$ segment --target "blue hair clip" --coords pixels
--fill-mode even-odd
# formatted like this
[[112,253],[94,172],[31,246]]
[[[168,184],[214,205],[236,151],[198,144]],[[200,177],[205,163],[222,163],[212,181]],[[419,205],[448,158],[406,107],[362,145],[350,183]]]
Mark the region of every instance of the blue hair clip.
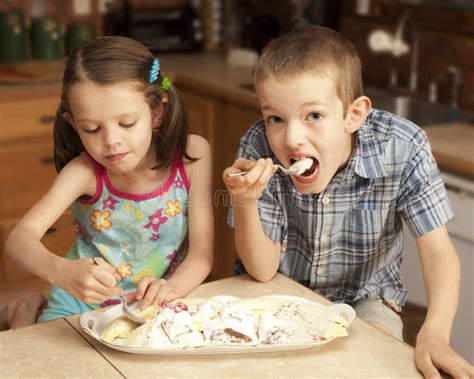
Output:
[[155,57],[152,62],[151,69],[150,68],[149,82],[150,84],[154,83],[157,79],[160,71],[160,64],[158,58]]

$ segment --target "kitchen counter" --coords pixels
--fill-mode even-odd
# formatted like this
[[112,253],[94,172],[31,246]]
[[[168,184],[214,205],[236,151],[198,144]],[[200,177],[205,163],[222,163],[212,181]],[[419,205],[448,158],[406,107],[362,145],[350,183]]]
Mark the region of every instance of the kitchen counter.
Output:
[[433,153],[438,165],[442,171],[446,171],[472,179],[474,179],[474,156],[473,152],[474,146],[474,125],[466,122],[454,122],[446,124],[433,125],[424,129],[429,139]]
[[[311,377],[421,377],[414,364],[414,350],[408,345],[395,339],[358,318],[349,327],[349,335],[310,349],[295,351],[251,354],[192,356],[169,356],[133,355],[111,349],[101,344],[81,330],[78,323],[79,314],[70,317],[32,326],[22,329],[0,333],[0,377],[52,376],[125,377],[210,377]],[[202,284],[188,297],[209,297],[223,294],[244,297],[256,297],[271,294],[283,294],[303,297],[326,304],[330,302],[303,286],[278,273],[273,280],[267,283],[258,283],[246,275]]]

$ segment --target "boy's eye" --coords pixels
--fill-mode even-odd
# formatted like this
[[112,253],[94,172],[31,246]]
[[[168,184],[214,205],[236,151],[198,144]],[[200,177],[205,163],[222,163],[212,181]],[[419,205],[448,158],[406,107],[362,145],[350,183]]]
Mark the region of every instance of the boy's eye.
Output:
[[321,121],[321,120],[323,116],[319,113],[315,112],[308,114],[308,120],[311,122],[316,122]]
[[269,125],[279,124],[283,122],[283,121],[280,117],[276,116],[271,116],[266,119],[266,124]]
[[128,123],[120,123],[119,125],[122,127],[128,128],[134,126],[136,123],[136,121]]

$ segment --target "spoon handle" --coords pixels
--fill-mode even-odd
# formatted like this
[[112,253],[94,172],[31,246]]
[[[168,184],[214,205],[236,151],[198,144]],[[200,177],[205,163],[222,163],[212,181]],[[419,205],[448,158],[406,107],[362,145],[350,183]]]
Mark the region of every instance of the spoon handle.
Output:
[[[244,175],[250,171],[239,171],[241,172],[232,173],[228,173],[225,175],[229,177],[236,176],[240,176]],[[277,164],[274,164],[274,168],[275,167],[279,169],[288,174],[290,174],[294,171],[289,170],[282,166]]]

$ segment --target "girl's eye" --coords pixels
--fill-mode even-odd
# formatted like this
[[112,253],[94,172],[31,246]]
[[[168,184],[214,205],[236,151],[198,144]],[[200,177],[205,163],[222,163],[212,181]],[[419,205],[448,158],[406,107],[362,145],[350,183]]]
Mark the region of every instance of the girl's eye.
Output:
[[136,123],[136,121],[129,123],[122,123],[118,124],[122,127],[127,128],[133,127]]
[[315,112],[308,114],[308,120],[311,122],[316,122],[321,121],[321,120],[323,116],[319,113]]
[[283,121],[280,117],[276,116],[271,116],[266,119],[266,124],[269,125],[273,125],[282,123]]
[[84,129],[85,133],[89,134],[93,134],[98,132],[100,129],[101,128],[97,128],[93,129]]

